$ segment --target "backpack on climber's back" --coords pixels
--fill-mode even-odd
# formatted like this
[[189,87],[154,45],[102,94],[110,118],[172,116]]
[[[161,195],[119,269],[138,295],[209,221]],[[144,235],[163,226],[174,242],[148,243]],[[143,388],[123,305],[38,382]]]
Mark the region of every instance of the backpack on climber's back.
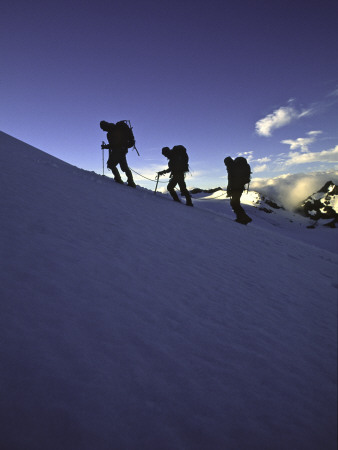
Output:
[[115,132],[118,134],[121,141],[125,147],[130,148],[134,146],[135,144],[135,140],[130,122],[129,121],[129,126],[127,122],[123,120],[116,123],[116,125]]
[[232,189],[242,189],[245,185],[250,183],[251,177],[250,179],[251,173],[251,168],[247,161],[244,157],[237,157],[233,162],[233,163],[229,165],[228,170],[229,179],[230,183]]
[[186,148],[182,145],[177,145],[172,148],[171,153],[169,164],[169,168],[174,172],[189,172],[189,159]]
[[119,150],[123,149],[127,152],[129,148],[135,146],[135,139],[132,131],[132,127],[125,121],[123,120],[116,123],[116,124],[103,121],[100,122],[100,126],[102,130],[107,132],[107,137],[111,150]]

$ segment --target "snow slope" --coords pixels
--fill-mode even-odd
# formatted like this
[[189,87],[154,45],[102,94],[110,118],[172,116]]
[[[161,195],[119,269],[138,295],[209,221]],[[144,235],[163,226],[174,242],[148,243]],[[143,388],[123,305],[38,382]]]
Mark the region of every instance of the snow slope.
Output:
[[281,228],[254,223],[244,227],[216,211],[202,209],[202,200],[189,208],[141,188],[134,189],[114,183],[111,179],[76,168],[0,132],[1,186],[1,294],[0,339],[1,345],[0,448],[8,450],[198,449],[336,449],[336,337],[337,253],[300,242],[280,232]]
[[[241,198],[241,202],[245,210],[254,221],[255,228],[261,228],[264,232],[277,231],[284,236],[324,249],[338,253],[338,229],[329,229],[324,225],[332,222],[332,218],[316,222],[316,228],[314,228],[314,221],[310,218],[304,216],[296,212],[288,211],[274,203],[271,199],[267,199],[257,192],[249,190],[249,193],[244,192]],[[220,190],[211,194],[201,193],[193,195],[195,204],[199,208],[210,211],[220,215],[225,218],[234,219],[234,214],[230,206],[230,200],[226,195],[226,190]]]

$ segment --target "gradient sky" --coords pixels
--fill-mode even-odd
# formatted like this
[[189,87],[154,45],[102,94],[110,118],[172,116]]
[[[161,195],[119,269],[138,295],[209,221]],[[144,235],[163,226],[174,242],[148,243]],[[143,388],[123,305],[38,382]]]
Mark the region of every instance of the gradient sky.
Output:
[[[338,0],[274,0],[146,1],[63,1],[11,1],[1,7],[0,24],[1,45],[0,130],[81,168],[102,173],[102,152],[99,146],[106,136],[98,126],[101,119],[113,122],[128,118],[133,126],[140,157],[133,151],[128,152],[128,161],[131,168],[153,179],[156,171],[166,168],[167,162],[161,153],[162,146],[185,145],[188,150],[192,175],[187,178],[188,186],[211,187],[226,185],[226,173],[223,160],[228,155],[246,154],[254,171],[253,176],[267,178],[289,173],[338,170]],[[152,189],[155,184],[136,177],[137,183]]]

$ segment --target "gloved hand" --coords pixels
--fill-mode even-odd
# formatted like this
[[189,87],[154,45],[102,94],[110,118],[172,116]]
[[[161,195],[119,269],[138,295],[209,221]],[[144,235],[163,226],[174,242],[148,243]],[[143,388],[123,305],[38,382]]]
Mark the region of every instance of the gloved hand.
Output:
[[167,171],[164,170],[162,171],[161,171],[157,173],[159,177],[160,176],[162,175]]

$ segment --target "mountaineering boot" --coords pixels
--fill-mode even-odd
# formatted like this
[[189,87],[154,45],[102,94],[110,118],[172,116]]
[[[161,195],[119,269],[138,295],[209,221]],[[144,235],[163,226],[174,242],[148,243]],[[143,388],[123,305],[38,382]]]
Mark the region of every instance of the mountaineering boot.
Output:
[[120,184],[124,185],[124,183],[121,178],[119,178],[115,177],[114,180],[116,182]]
[[181,202],[175,190],[171,190],[169,191],[171,196],[172,196],[173,200],[177,202]]
[[114,181],[120,184],[124,184],[122,180],[119,172],[117,168],[115,167],[111,167],[111,170],[114,176]]
[[129,167],[126,167],[124,171],[127,176],[127,182],[128,186],[136,188],[136,185],[133,179],[133,176],[131,171]]
[[248,215],[247,217],[246,213],[240,213],[242,214],[237,214],[237,218],[234,220],[237,222],[245,225],[251,222],[252,220]]
[[136,185],[133,179],[134,178],[129,178],[127,181],[128,186],[135,188],[136,188]]
[[186,196],[186,205],[189,206],[193,207],[193,204],[190,196]]

